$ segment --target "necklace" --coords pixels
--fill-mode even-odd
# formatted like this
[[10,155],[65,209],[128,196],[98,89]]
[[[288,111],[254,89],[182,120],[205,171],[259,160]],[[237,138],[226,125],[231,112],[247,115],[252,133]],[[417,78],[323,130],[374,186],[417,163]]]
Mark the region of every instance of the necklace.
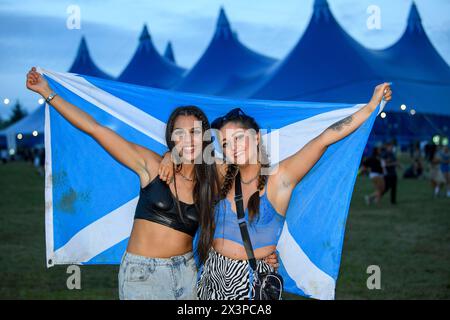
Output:
[[260,173],[260,169],[255,176],[248,181],[244,181],[241,176],[241,181],[242,183],[247,185],[251,183],[256,180],[259,177]]
[[183,175],[184,174],[180,172],[182,171],[178,172],[181,176],[183,178],[188,181],[193,182],[193,178],[185,177],[187,176]]

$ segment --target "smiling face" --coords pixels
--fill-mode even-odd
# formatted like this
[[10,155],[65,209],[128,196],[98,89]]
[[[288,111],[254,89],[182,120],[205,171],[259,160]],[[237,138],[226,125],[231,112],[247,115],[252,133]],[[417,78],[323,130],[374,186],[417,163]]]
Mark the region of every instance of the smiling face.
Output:
[[227,161],[237,165],[252,164],[256,164],[258,159],[258,147],[260,139],[259,133],[252,129],[245,129],[240,123],[234,122],[229,122],[220,129],[220,143]]
[[172,133],[171,138],[175,145],[174,149],[175,148],[180,156],[183,163],[193,163],[195,159],[201,158],[202,152],[203,141],[203,137],[202,122],[193,115],[186,116],[180,115],[175,119]]

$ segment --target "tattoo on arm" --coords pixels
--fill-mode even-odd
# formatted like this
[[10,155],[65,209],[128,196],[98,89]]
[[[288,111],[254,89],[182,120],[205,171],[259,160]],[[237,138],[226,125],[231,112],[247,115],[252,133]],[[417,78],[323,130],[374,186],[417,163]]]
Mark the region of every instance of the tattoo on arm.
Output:
[[341,131],[343,127],[350,124],[353,120],[353,116],[351,115],[347,117],[339,121],[338,121],[330,126],[329,129],[331,129],[335,131]]

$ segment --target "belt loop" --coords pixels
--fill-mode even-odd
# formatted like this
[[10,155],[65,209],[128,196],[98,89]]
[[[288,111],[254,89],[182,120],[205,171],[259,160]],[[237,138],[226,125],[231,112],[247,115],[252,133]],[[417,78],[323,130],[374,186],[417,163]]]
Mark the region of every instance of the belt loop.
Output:
[[[184,255],[183,256],[184,265],[186,266],[188,261],[191,259],[192,256],[193,258],[193,254],[190,250],[189,252]],[[190,254],[192,253],[192,255]]]
[[156,261],[153,259],[150,260],[150,264],[149,268],[151,273],[153,273],[156,269]]

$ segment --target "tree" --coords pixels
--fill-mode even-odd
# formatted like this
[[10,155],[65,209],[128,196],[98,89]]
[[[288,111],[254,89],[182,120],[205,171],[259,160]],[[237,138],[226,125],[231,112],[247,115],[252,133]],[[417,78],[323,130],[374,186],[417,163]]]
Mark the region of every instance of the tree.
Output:
[[27,115],[27,111],[26,110],[22,108],[22,107],[18,100],[12,110],[12,114],[7,122],[8,122],[8,125],[10,125],[18,121],[23,118]]
[[18,100],[12,110],[12,113],[9,119],[7,120],[2,119],[1,115],[0,118],[0,129],[3,129],[9,127],[9,126],[23,118],[28,114],[26,110],[22,108],[22,107]]

